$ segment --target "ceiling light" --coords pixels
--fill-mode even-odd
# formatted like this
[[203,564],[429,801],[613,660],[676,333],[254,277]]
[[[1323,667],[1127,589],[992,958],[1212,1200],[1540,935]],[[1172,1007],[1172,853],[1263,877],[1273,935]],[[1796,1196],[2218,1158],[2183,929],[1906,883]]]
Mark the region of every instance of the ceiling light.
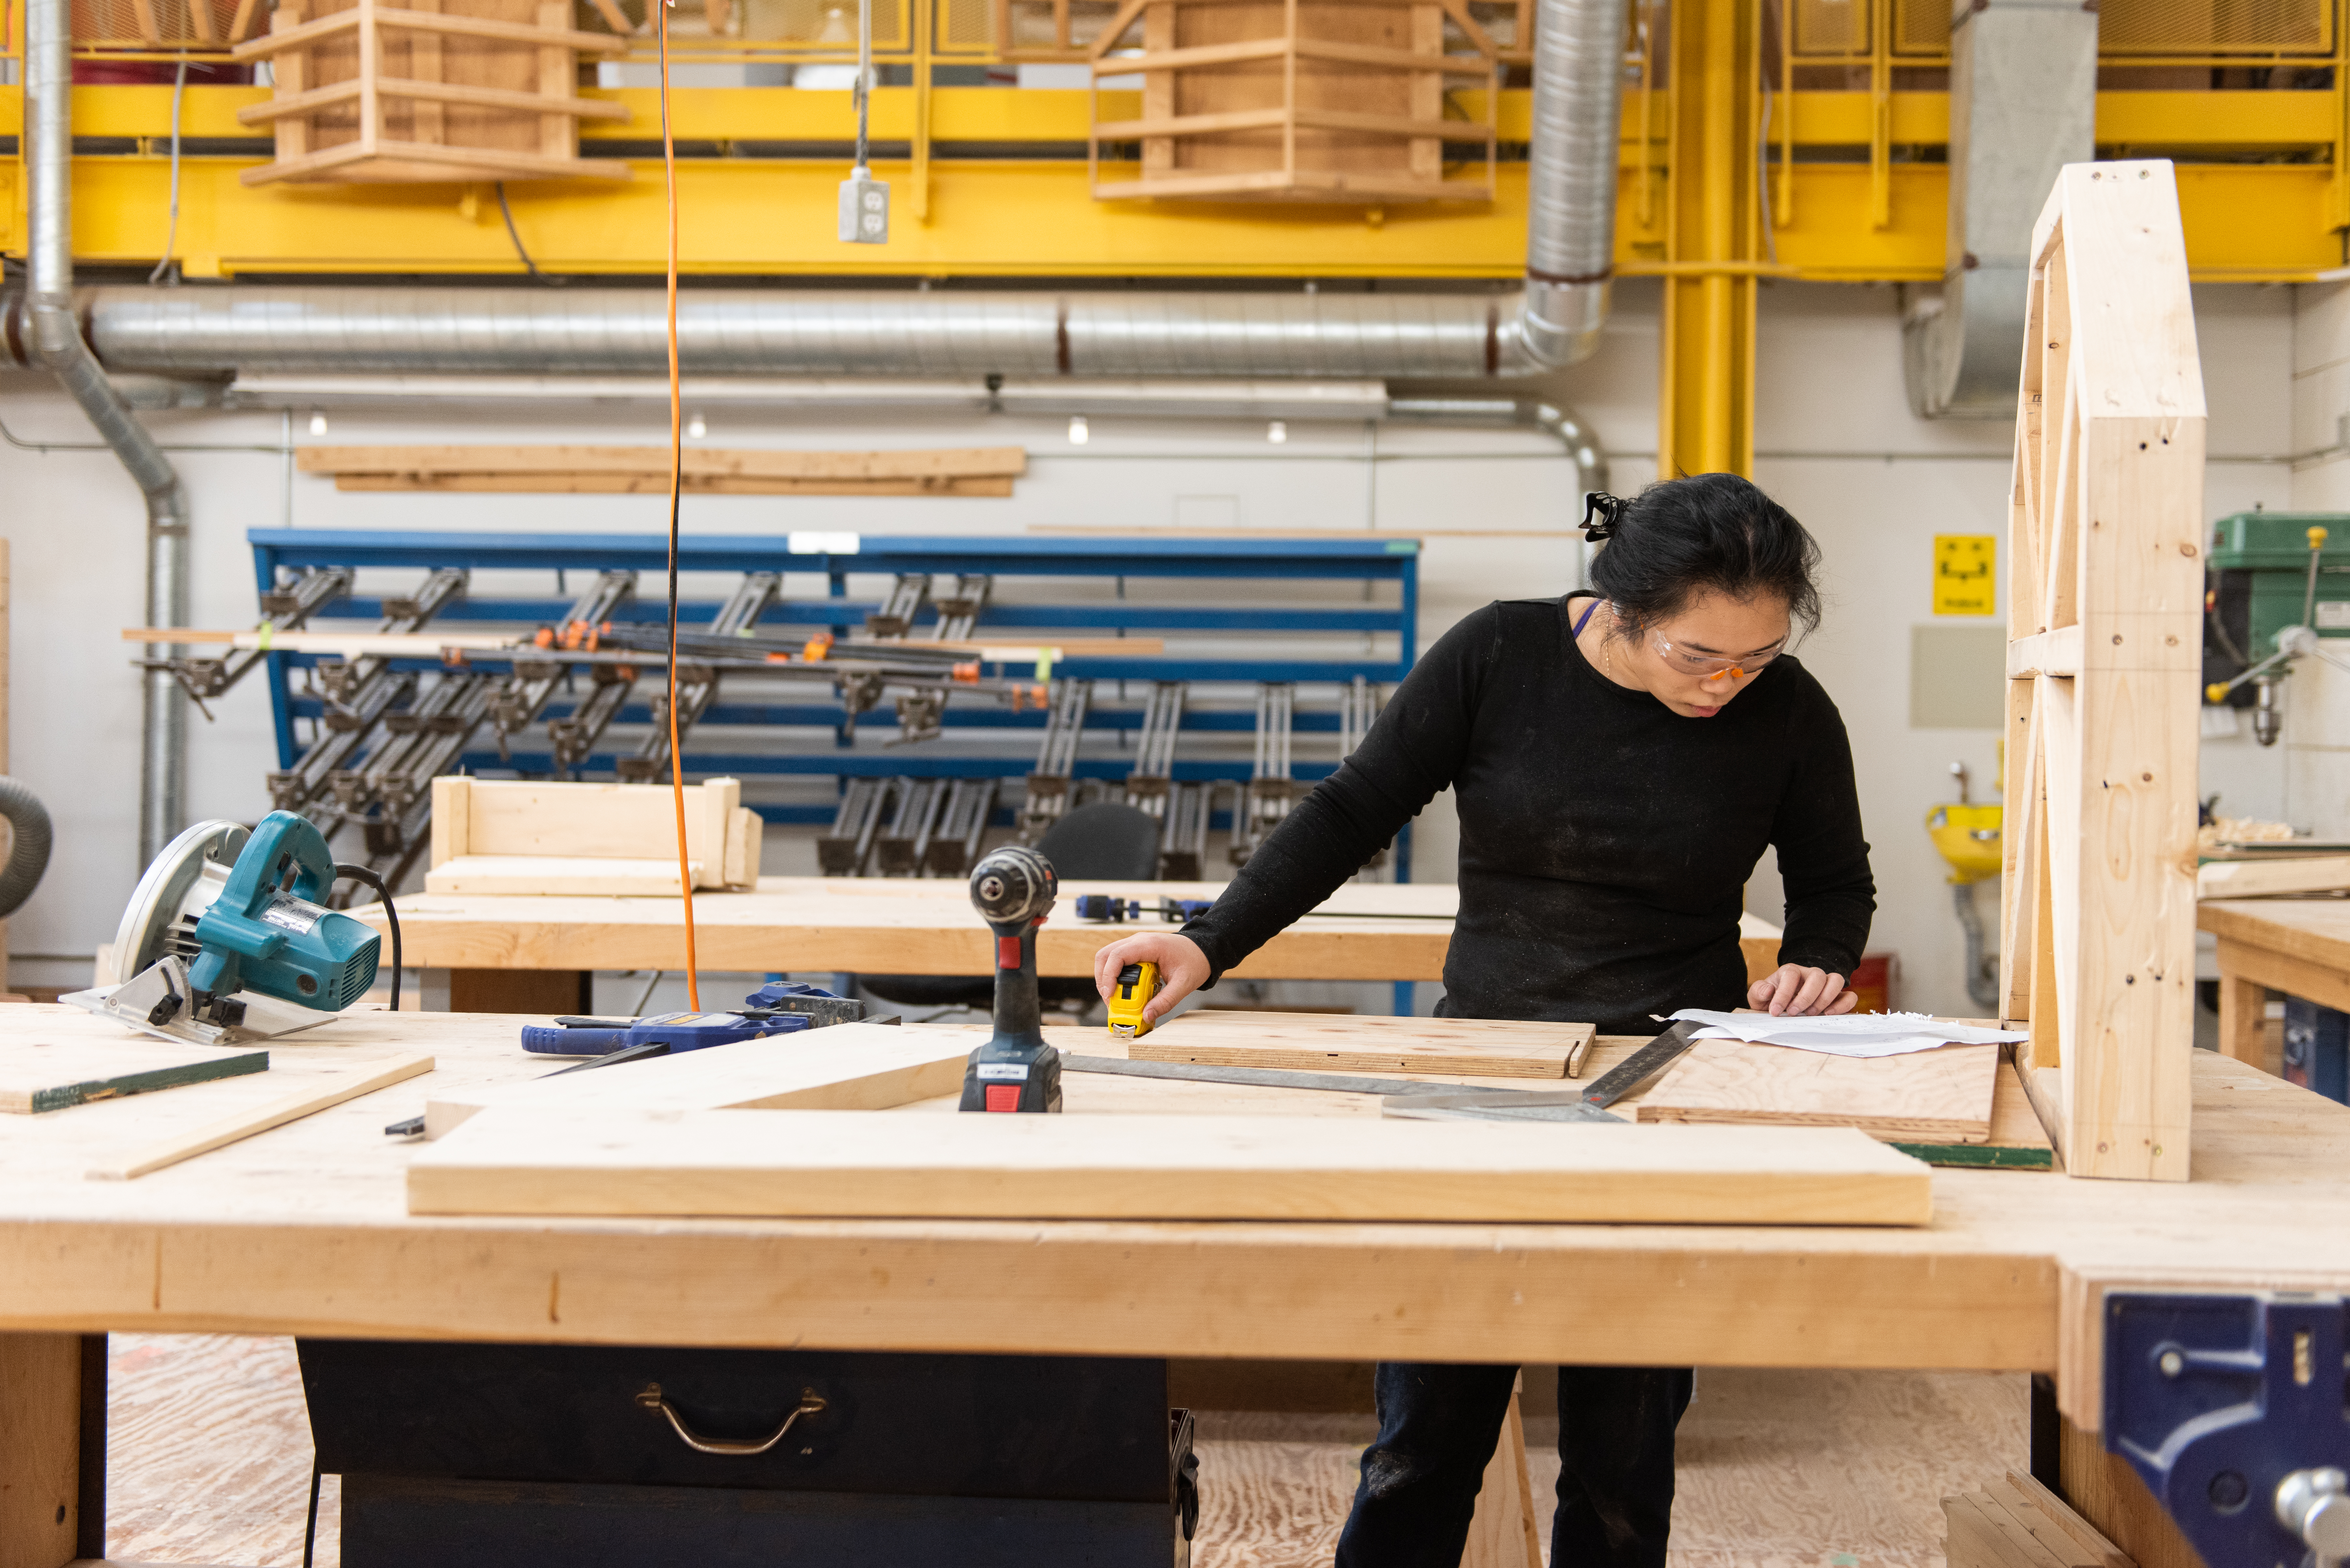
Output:
[[1274,444],[1282,444],[1286,442],[1288,436],[1285,421],[1276,420],[1270,421],[1267,430],[1267,441]]
[[1071,417],[1068,427],[1068,441],[1073,445],[1086,445],[1089,440],[1089,429],[1087,418],[1082,415]]
[[691,415],[685,428],[685,434],[691,439],[699,440],[707,436],[707,425],[702,414],[698,411]]
[[314,410],[310,416],[308,427],[310,434],[317,436],[328,434],[328,423],[326,414],[321,410]]

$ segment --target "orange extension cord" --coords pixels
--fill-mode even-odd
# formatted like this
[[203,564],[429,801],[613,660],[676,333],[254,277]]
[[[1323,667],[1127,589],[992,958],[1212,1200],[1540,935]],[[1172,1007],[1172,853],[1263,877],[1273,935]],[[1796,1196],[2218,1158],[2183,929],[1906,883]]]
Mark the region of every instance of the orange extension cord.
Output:
[[682,439],[681,390],[678,319],[679,234],[676,169],[670,101],[669,11],[675,0],[654,0],[660,62],[660,108],[665,180],[667,222],[666,327],[671,419],[667,687],[667,712],[678,858],[683,909],[689,1007],[700,1012],[692,881],[689,859],[678,716],[679,557]]

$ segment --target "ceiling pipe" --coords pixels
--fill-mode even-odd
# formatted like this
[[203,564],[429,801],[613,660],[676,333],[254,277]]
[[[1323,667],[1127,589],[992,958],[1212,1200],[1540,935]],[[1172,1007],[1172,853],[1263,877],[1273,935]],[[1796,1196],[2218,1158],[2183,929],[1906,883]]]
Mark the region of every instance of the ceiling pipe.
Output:
[[[31,362],[49,369],[82,410],[143,493],[147,514],[144,624],[154,627],[184,627],[189,611],[189,508],[185,493],[172,464],[116,391],[87,345],[75,313],[70,220],[71,134],[70,0],[30,0],[26,15],[25,122],[30,231],[26,293],[10,314],[8,337],[23,361],[28,337]],[[169,672],[150,670],[143,679],[140,857],[144,866],[179,832],[185,812],[186,698]]]
[[1905,378],[1913,411],[1921,418],[2014,419],[2031,266],[2030,240],[2046,197],[2064,164],[2093,160],[2099,18],[2095,6],[2076,0],[1968,0],[1954,11],[1951,38],[1950,182],[1946,275],[1940,296],[1918,301],[1904,320]]
[[[1577,362],[1595,350],[1608,306],[1613,261],[1622,49],[1627,0],[1538,0],[1525,280],[1517,294],[1116,291],[1043,292],[716,289],[689,291],[680,302],[681,358],[693,374],[952,378],[1480,379],[1532,376]],[[228,375],[639,375],[660,372],[667,358],[660,295],[639,288],[345,286],[99,288],[88,299],[89,343],[109,372],[203,378]]]

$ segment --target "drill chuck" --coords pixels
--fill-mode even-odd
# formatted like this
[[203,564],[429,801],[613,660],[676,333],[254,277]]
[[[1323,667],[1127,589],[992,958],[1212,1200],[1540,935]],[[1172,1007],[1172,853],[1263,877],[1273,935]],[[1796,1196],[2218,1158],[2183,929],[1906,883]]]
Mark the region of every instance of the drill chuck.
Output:
[[1057,893],[1057,877],[1050,862],[1034,850],[1021,846],[1003,846],[983,857],[974,867],[970,884],[972,905],[991,927],[1025,926],[1050,911]]

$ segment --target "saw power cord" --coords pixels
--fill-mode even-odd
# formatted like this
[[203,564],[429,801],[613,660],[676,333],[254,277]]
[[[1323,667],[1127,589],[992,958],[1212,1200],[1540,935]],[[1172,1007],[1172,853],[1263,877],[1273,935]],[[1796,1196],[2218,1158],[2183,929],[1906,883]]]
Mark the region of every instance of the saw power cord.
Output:
[[399,1012],[401,975],[401,938],[393,898],[385,879],[365,865],[338,863],[334,868],[337,877],[354,880],[375,890],[385,911],[391,949],[390,1011]]
[[[669,16],[676,0],[654,0],[660,67],[660,107],[666,199],[666,337],[671,419],[668,559],[667,719],[678,859],[684,920],[685,971],[690,1009],[700,1012],[692,881],[689,861],[678,712],[679,562],[683,427],[678,317],[679,279],[679,227],[676,165],[670,89]],[[709,853],[723,854],[723,844],[710,846]]]

